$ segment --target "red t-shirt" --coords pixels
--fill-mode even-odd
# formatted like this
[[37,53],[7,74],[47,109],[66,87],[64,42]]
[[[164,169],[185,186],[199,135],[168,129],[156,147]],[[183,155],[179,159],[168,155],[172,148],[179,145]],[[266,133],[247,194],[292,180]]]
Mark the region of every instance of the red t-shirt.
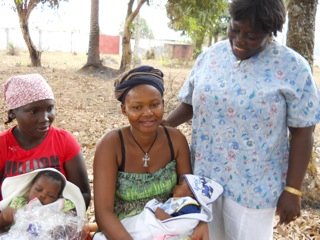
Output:
[[[64,166],[65,162],[73,159],[80,151],[80,145],[70,133],[62,129],[50,127],[49,131],[43,142],[34,148],[28,150],[22,149],[13,134],[13,128],[8,129],[0,134],[0,188],[5,177],[13,176],[32,171],[36,169],[50,167],[55,168],[66,175]],[[1,194],[0,199],[2,199]]]

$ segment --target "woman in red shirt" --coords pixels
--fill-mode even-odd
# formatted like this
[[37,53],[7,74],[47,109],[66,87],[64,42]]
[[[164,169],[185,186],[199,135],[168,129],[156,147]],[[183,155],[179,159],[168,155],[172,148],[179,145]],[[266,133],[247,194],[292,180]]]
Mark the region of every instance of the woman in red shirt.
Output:
[[0,186],[6,177],[13,176],[28,172],[37,169],[51,167],[56,169],[63,173],[69,181],[73,183],[79,187],[81,191],[87,207],[91,199],[90,188],[85,164],[79,144],[73,136],[67,131],[52,126],[55,116],[55,104],[54,95],[51,88],[43,77],[39,74],[16,75],[8,79],[4,86],[4,93],[5,101],[8,111],[8,120],[4,123],[8,124],[14,120],[18,123],[0,134]]

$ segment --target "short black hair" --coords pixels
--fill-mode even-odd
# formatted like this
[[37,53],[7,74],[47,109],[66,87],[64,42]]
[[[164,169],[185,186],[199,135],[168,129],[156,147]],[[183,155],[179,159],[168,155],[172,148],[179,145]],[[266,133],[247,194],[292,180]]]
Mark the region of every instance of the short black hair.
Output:
[[44,171],[40,171],[34,178],[31,183],[32,186],[41,176],[45,176],[56,181],[61,183],[61,188],[58,195],[60,198],[62,195],[62,193],[66,184],[66,182],[64,178],[57,172],[49,170],[42,170]]
[[229,7],[229,12],[233,20],[239,21],[244,20],[248,20],[253,28],[260,28],[264,32],[271,33],[275,36],[277,35],[277,31],[282,31],[283,24],[285,23],[286,15],[286,8],[284,4],[283,0],[232,0]]

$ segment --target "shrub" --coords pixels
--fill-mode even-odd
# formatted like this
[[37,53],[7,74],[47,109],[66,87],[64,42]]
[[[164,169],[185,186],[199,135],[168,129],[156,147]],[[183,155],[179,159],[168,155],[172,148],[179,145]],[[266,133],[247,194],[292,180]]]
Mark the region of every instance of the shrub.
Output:
[[7,54],[13,56],[19,55],[18,52],[19,54],[18,49],[13,45],[15,44],[9,43],[8,46],[7,50]]

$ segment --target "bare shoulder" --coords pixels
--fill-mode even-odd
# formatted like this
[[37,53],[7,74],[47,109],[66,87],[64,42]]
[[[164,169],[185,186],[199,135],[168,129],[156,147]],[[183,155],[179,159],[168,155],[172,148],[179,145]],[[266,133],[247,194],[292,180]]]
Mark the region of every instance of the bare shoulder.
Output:
[[176,160],[177,164],[177,172],[179,176],[182,174],[191,172],[190,153],[190,151],[188,143],[186,138],[179,129],[173,128],[171,127],[167,127],[170,136],[174,151],[174,159]]
[[185,135],[178,129],[173,127],[165,126],[166,130],[167,129],[170,136],[173,140],[180,139],[186,139]]
[[119,135],[119,131],[121,131],[121,129],[113,129],[105,134],[99,139],[97,143],[97,147],[101,146],[106,147],[106,146],[110,146],[118,144],[120,140]]
[[96,147],[94,162],[95,162],[96,166],[110,166],[110,163],[112,166],[116,166],[120,163],[117,162],[119,158],[120,155],[121,157],[121,142],[119,132],[123,129],[115,129],[108,132],[104,135],[103,135],[101,139],[98,140]]

